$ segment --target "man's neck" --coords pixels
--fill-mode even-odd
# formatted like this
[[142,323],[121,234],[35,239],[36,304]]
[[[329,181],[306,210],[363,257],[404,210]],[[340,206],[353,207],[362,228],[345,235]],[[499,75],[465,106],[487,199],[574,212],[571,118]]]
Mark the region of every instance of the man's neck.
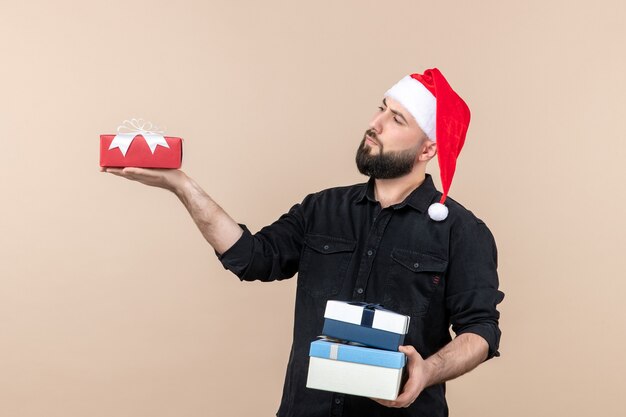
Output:
[[413,172],[402,177],[391,179],[375,179],[375,186],[374,188],[376,200],[381,204],[382,208],[388,207],[392,205],[397,204],[405,200],[407,196],[424,182],[425,178],[425,172],[421,171]]

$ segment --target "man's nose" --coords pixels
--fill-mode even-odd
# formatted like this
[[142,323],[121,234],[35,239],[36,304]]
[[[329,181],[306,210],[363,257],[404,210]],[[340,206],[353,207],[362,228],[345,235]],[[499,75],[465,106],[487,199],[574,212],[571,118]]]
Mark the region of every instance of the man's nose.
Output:
[[372,119],[371,120],[369,124],[370,129],[374,130],[377,134],[381,133],[382,127],[382,119],[384,115],[384,113],[380,112],[381,113],[376,113]]

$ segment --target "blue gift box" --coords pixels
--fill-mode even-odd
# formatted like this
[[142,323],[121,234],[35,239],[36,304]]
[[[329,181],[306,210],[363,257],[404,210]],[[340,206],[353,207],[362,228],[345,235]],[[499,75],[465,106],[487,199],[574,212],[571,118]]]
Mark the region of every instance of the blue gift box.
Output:
[[311,343],[310,347],[309,356],[335,360],[346,362],[350,362],[382,367],[399,369],[404,367],[406,359],[405,354],[400,352],[377,349],[329,341],[323,340],[318,340]]
[[406,360],[404,354],[400,352],[388,351],[320,340],[311,343],[307,382],[306,387],[335,392],[384,399],[393,400],[397,398],[403,381],[403,373]]
[[399,346],[404,343],[404,339],[409,327],[410,317],[387,310],[378,305],[358,302],[348,302],[329,300],[326,305],[324,325],[322,334],[334,338],[363,344],[367,346],[388,350],[397,351]]

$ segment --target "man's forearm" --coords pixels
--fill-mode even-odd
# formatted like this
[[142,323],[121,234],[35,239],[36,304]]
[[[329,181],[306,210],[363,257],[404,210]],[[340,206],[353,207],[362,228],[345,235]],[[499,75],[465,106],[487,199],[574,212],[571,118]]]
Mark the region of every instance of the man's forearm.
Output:
[[221,255],[234,244],[241,236],[243,232],[242,228],[192,179],[187,176],[187,180],[173,190],[178,197],[185,206],[202,234],[211,246]]
[[426,386],[430,386],[450,380],[462,375],[470,371],[486,360],[488,353],[488,345],[485,339],[476,334],[470,333],[465,333],[458,336],[436,353],[425,360],[425,369],[428,375]]

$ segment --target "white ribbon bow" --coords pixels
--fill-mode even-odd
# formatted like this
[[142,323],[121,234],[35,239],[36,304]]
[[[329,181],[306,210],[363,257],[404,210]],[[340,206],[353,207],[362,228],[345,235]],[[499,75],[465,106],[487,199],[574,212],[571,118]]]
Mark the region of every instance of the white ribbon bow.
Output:
[[159,129],[159,127],[143,119],[134,119],[124,120],[122,125],[117,128],[118,133],[113,139],[109,147],[109,150],[116,148],[119,148],[123,155],[125,156],[132,142],[136,136],[141,135],[143,136],[151,151],[154,155],[155,150],[158,145],[168,148],[170,147],[164,137],[164,130]]

